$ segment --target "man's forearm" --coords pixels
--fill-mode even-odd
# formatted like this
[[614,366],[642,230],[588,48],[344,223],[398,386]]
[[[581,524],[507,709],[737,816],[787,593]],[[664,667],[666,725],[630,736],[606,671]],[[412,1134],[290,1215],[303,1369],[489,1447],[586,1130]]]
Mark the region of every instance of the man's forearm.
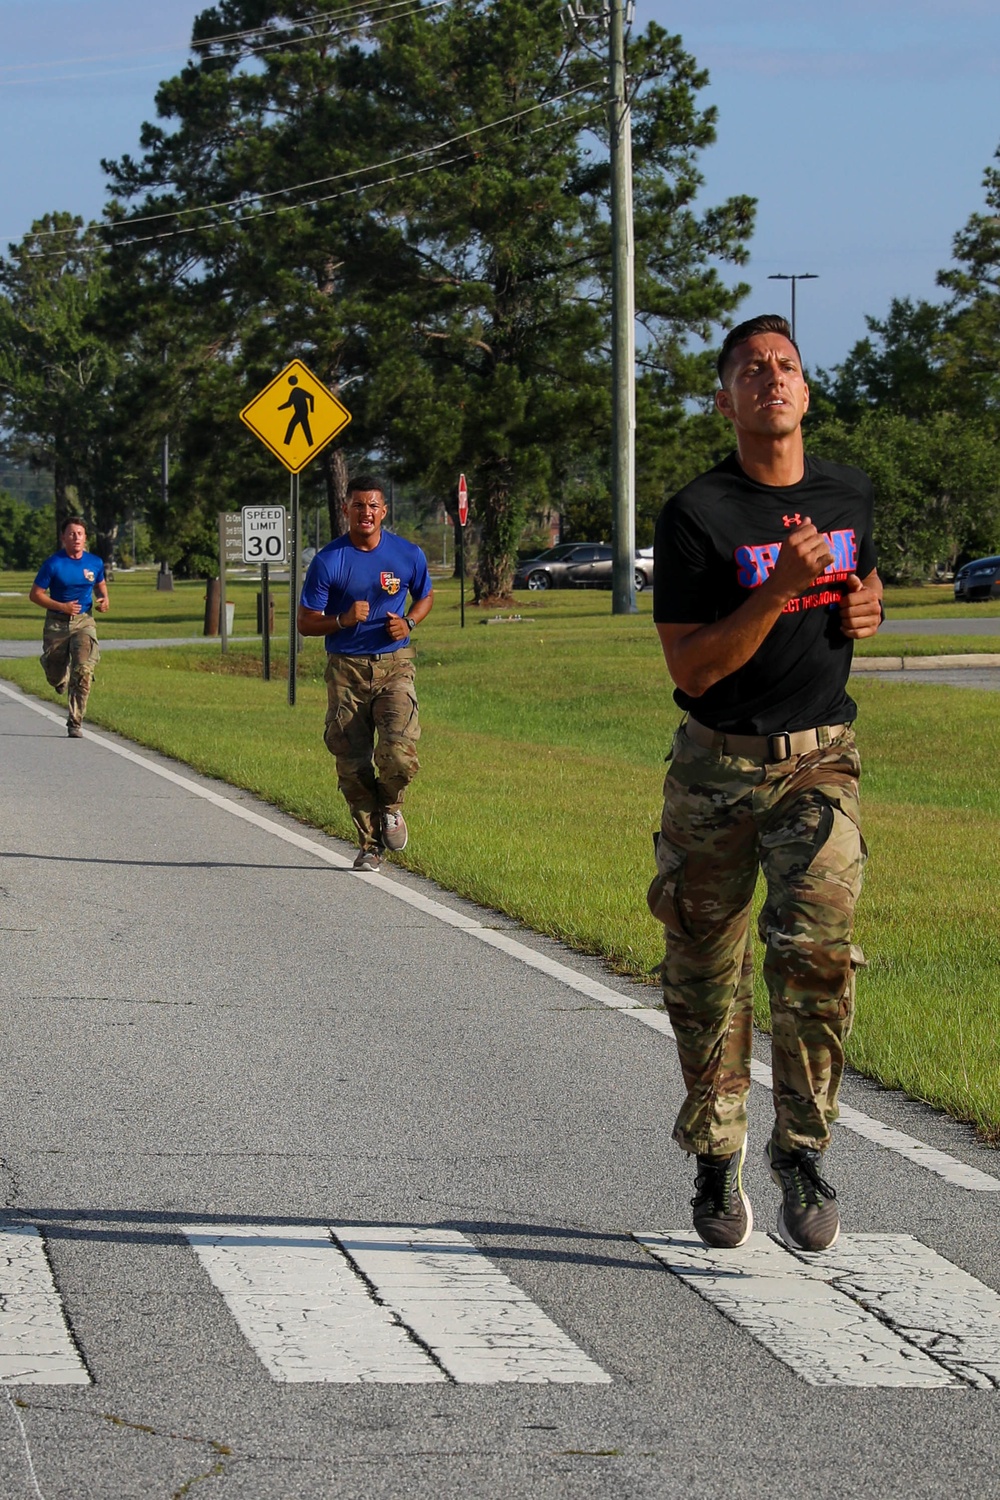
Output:
[[34,585],[29,593],[29,601],[48,611],[63,613],[71,613],[66,605],[52,599],[48,592]]
[[780,616],[787,600],[775,590],[768,591],[765,585],[758,589],[731,614],[718,621],[684,630],[668,625],[657,626],[667,665],[674,682],[690,697],[699,697],[716,683],[745,665],[759,648]]
[[407,616],[412,619],[415,625],[419,624],[429,613],[433,604],[433,592],[412,604]]
[[317,611],[305,610],[300,607],[297,616],[297,629],[302,636],[325,636],[337,633],[344,628],[340,623],[340,615],[326,615]]

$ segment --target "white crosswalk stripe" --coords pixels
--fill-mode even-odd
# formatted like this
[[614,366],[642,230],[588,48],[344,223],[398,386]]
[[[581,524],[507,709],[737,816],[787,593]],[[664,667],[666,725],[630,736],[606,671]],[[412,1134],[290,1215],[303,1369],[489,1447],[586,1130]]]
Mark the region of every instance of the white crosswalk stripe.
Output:
[[664,1231],[633,1236],[659,1261],[810,1384],[873,1387],[1000,1387],[1000,1295],[908,1235],[843,1235],[831,1251],[796,1254],[765,1234],[753,1233],[745,1247],[735,1251],[711,1250],[692,1231]]
[[552,1383],[607,1383],[611,1378],[587,1356],[465,1236],[450,1230],[377,1226],[321,1231],[257,1226],[219,1231],[211,1226],[189,1226],[183,1230],[248,1340],[275,1379],[283,1381],[369,1382]]
[[[457,1231],[400,1226],[320,1227],[276,1225],[191,1226],[182,1230],[239,1329],[273,1380],[285,1383],[609,1383],[611,1378],[473,1243]],[[712,1251],[690,1230],[635,1233],[634,1239],[683,1282],[813,1386],[1000,1389],[1000,1294],[909,1235],[848,1234],[822,1254],[795,1253],[766,1234],[755,1233],[740,1251]],[[40,1232],[31,1225],[0,1227],[0,1385],[90,1384],[90,1376],[68,1329]]]
[[32,1225],[9,1225],[0,1230],[0,1384],[37,1385],[90,1384],[90,1378],[69,1333],[40,1232]]
[[315,1229],[234,1227],[221,1233],[211,1228],[190,1227],[184,1231],[245,1337],[274,1379],[284,1382],[337,1381],[347,1383],[394,1381],[421,1383],[444,1381],[446,1376],[408,1334],[388,1308],[379,1305],[328,1236]]

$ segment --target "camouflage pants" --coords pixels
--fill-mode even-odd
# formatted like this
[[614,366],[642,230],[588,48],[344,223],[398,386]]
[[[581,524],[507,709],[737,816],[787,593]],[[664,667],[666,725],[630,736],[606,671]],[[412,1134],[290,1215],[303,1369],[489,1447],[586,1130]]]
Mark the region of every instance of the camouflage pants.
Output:
[[363,848],[375,848],[380,840],[382,810],[397,807],[403,800],[406,787],[419,770],[416,746],[420,731],[414,682],[415,656],[412,647],[404,647],[380,656],[329,655],[325,674],[329,701],[323,740],[336,761],[339,788],[346,799]]
[[853,915],[867,852],[860,832],[857,787],[860,764],[850,728],[830,745],[774,764],[696,746],[682,725],[676,736],[664,790],[664,809],[657,844],[657,872],[647,893],[650,910],[665,925],[664,1000],[675,1034],[687,1094],[673,1136],[687,1152],[722,1155],[739,1149],[746,1132],[753,1020],[750,910],[759,868],[767,884],[758,926],[771,1011],[775,1139],[782,1148],[824,1149],[829,1143],[853,1011],[855,970],[865,959],[852,942]]
[[100,655],[95,623],[92,614],[69,615],[47,609],[43,631],[43,647],[40,659],[48,683],[60,693],[68,689],[68,724],[78,726],[82,723],[95,671]]

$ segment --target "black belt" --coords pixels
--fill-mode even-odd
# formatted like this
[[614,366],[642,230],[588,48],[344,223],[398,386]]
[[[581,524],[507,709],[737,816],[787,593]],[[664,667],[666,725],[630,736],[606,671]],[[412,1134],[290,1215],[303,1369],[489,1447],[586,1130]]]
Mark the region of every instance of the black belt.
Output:
[[689,716],[685,726],[688,736],[699,746],[720,750],[724,754],[762,760],[766,762],[780,762],[819,748],[825,748],[839,738],[848,725],[840,724],[793,732],[784,732],[758,736],[731,734],[712,729]]

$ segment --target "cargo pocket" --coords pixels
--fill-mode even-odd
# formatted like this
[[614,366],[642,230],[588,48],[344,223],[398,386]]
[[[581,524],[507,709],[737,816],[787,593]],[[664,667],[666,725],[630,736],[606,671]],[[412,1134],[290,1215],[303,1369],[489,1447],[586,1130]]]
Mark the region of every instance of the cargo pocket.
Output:
[[842,1038],[845,1042],[852,1027],[855,1012],[856,994],[856,980],[858,970],[868,966],[863,950],[856,944],[852,944],[850,950],[850,961],[847,981],[841,1003],[840,1014],[843,1025]]
[[647,904],[653,917],[662,923],[669,933],[687,935],[686,926],[681,917],[679,895],[685,860],[685,852],[672,845],[661,832],[656,838],[656,854],[657,872],[650,883],[647,893]]
[[868,851],[858,822],[856,805],[849,802],[845,804],[838,799],[829,803],[830,816],[827,836],[817,849],[809,868],[809,876],[831,881],[847,889],[855,900],[860,893]]
[[867,853],[853,805],[820,793],[814,793],[799,800],[793,817],[761,835],[762,858],[769,882],[776,880],[785,886],[793,886],[799,882],[829,881],[850,891],[855,899],[860,889],[862,872]]
[[351,745],[345,726],[349,725],[354,717],[353,708],[349,703],[341,703],[335,712],[327,714],[324,732],[324,742],[329,752],[335,756],[346,756],[350,754]]

